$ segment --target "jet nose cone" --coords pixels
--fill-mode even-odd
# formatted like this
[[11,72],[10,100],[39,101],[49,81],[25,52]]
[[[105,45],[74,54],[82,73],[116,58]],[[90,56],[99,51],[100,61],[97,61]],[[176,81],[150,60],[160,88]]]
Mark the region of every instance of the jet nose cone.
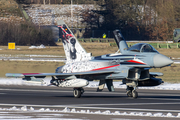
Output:
[[154,63],[154,67],[163,67],[169,65],[173,63],[173,61],[167,57],[161,54],[156,54],[153,59]]

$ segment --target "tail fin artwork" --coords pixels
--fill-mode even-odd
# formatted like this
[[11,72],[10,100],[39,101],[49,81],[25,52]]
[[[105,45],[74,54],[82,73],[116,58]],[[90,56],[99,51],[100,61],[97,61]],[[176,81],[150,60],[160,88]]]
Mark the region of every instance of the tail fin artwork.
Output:
[[113,31],[115,40],[121,53],[124,53],[128,47],[128,46],[125,40],[120,31],[121,30],[115,30]]
[[91,57],[91,53],[87,53],[85,50],[80,44],[76,38],[68,27],[63,20],[61,20],[57,21],[57,22],[59,29],[60,36],[62,40],[65,53],[67,61],[68,62],[80,61],[90,59]]

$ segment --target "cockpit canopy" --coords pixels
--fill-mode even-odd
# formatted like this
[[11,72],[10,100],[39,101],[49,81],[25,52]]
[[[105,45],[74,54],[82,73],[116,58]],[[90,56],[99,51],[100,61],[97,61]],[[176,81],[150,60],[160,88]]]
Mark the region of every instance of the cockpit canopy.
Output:
[[128,51],[139,52],[158,52],[156,49],[149,44],[145,43],[139,43],[137,44],[136,44],[127,49]]

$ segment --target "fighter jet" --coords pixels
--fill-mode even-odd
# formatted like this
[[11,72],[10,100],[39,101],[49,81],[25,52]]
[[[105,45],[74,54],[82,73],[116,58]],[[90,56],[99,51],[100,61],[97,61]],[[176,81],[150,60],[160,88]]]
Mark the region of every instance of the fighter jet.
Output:
[[93,57],[91,53],[87,53],[83,47],[80,44],[73,34],[64,21],[61,20],[57,22],[61,39],[62,39],[64,49],[66,57],[66,64],[57,68],[54,73],[6,73],[6,77],[22,77],[23,80],[33,81],[42,80],[47,76],[51,76],[50,84],[60,87],[72,87],[73,89],[74,97],[80,98],[84,91],[83,87],[87,86],[90,82],[88,81],[99,80],[99,85],[96,91],[102,91],[106,83],[106,85],[109,91],[114,91],[113,80],[122,80],[122,83],[127,85],[126,94],[130,97],[137,98],[138,96],[137,88],[143,86],[155,86],[159,85],[163,83],[162,79],[155,77],[163,75],[162,73],[150,72],[149,73],[149,69],[154,68],[160,68],[170,66],[173,62],[171,59],[161,54],[149,44],[145,43],[139,43],[129,47],[128,46],[119,29],[113,31],[115,40],[118,46],[120,53],[116,53]]

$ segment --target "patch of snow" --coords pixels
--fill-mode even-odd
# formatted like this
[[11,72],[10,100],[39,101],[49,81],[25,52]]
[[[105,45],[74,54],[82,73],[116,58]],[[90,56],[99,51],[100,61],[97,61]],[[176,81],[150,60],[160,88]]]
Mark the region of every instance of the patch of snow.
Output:
[[12,106],[14,107],[10,108],[10,110],[17,110],[16,106]]
[[39,109],[39,111],[46,111],[44,110],[46,109],[43,108]]
[[111,111],[107,110],[101,113],[108,115],[111,114]]
[[174,58],[174,57],[171,59],[180,59],[180,58]]
[[39,46],[34,46],[34,45],[29,47],[29,49],[31,49],[38,48],[36,49],[47,48],[42,44]]
[[34,111],[34,108],[32,107],[30,107],[30,111]]
[[38,47],[41,48],[47,48],[42,44]]
[[144,114],[146,116],[153,116],[153,114],[149,112]]
[[179,117],[180,119],[180,113],[178,113],[177,117]]
[[[53,55],[39,55],[33,54],[35,55],[31,54],[16,54],[18,55],[13,55],[13,57],[19,58],[20,57],[61,57],[65,58],[65,56]],[[0,54],[0,57],[12,58],[12,56],[11,54]]]
[[24,107],[21,107],[22,112],[23,111],[27,111],[27,107],[26,106],[22,106]]
[[35,46],[30,46],[29,49],[33,49],[37,47]]
[[152,116],[159,117],[163,116],[163,113],[156,113]]
[[167,113],[167,115],[165,116],[170,117],[175,117],[175,116],[171,114],[173,113]]
[[[70,113],[85,114],[89,114],[108,115],[125,116],[137,116],[152,117],[156,117],[163,118],[161,117],[172,118],[180,118],[180,113],[177,113],[177,115],[173,115],[172,113],[166,113],[168,114],[163,113],[159,113],[143,112],[130,112],[132,111],[127,112],[115,111],[113,112],[109,110],[102,111],[98,110],[97,111],[85,110],[76,110],[75,108],[69,109],[71,108],[66,107],[62,110],[56,110],[48,108],[37,108],[35,109],[32,107],[29,108],[25,106],[23,106],[19,108],[15,106],[11,108],[2,108],[0,109],[0,113],[4,113],[2,114],[0,114],[0,119],[30,119],[34,117],[32,116],[25,116],[17,114],[15,115],[16,114],[9,114],[13,112],[15,113],[19,112],[24,113],[22,112],[27,112],[29,113],[34,112],[47,113],[43,117],[40,115],[35,117],[39,117],[37,119],[41,118],[45,119],[49,117],[52,118],[53,120],[52,116],[54,115],[56,117],[61,117],[65,115],[63,114],[52,114],[52,113]],[[49,114],[48,113],[48,112],[51,113],[51,114]],[[8,116],[5,114],[8,114]],[[9,112],[6,112],[7,111]]]
[[70,112],[70,109],[67,107],[66,107],[61,111],[66,112]]
[[[138,89],[149,89],[164,90],[180,90],[180,83],[170,83],[166,82],[158,86],[148,87],[138,87]],[[93,88],[97,88],[99,86],[99,82],[95,81],[90,81],[88,86],[85,87]],[[118,82],[113,82],[114,88],[126,88],[126,86],[124,83],[123,85],[121,81]],[[105,87],[107,88],[106,85]]]
[[[0,78],[0,85],[27,85],[32,86],[30,85],[37,86],[48,86],[50,83],[51,78],[50,77],[46,77],[42,82],[40,81],[26,81],[21,79],[23,78]],[[138,87],[138,89],[147,89],[162,90],[180,90],[180,83],[168,83],[166,82],[158,86],[150,87]],[[92,88],[97,88],[99,86],[99,82],[97,81],[89,81],[89,84],[85,87]],[[126,87],[126,86],[124,83],[123,85],[121,81],[117,81],[119,82],[113,82],[114,88],[121,88],[125,89]],[[105,84],[105,88],[107,88],[106,86]]]

